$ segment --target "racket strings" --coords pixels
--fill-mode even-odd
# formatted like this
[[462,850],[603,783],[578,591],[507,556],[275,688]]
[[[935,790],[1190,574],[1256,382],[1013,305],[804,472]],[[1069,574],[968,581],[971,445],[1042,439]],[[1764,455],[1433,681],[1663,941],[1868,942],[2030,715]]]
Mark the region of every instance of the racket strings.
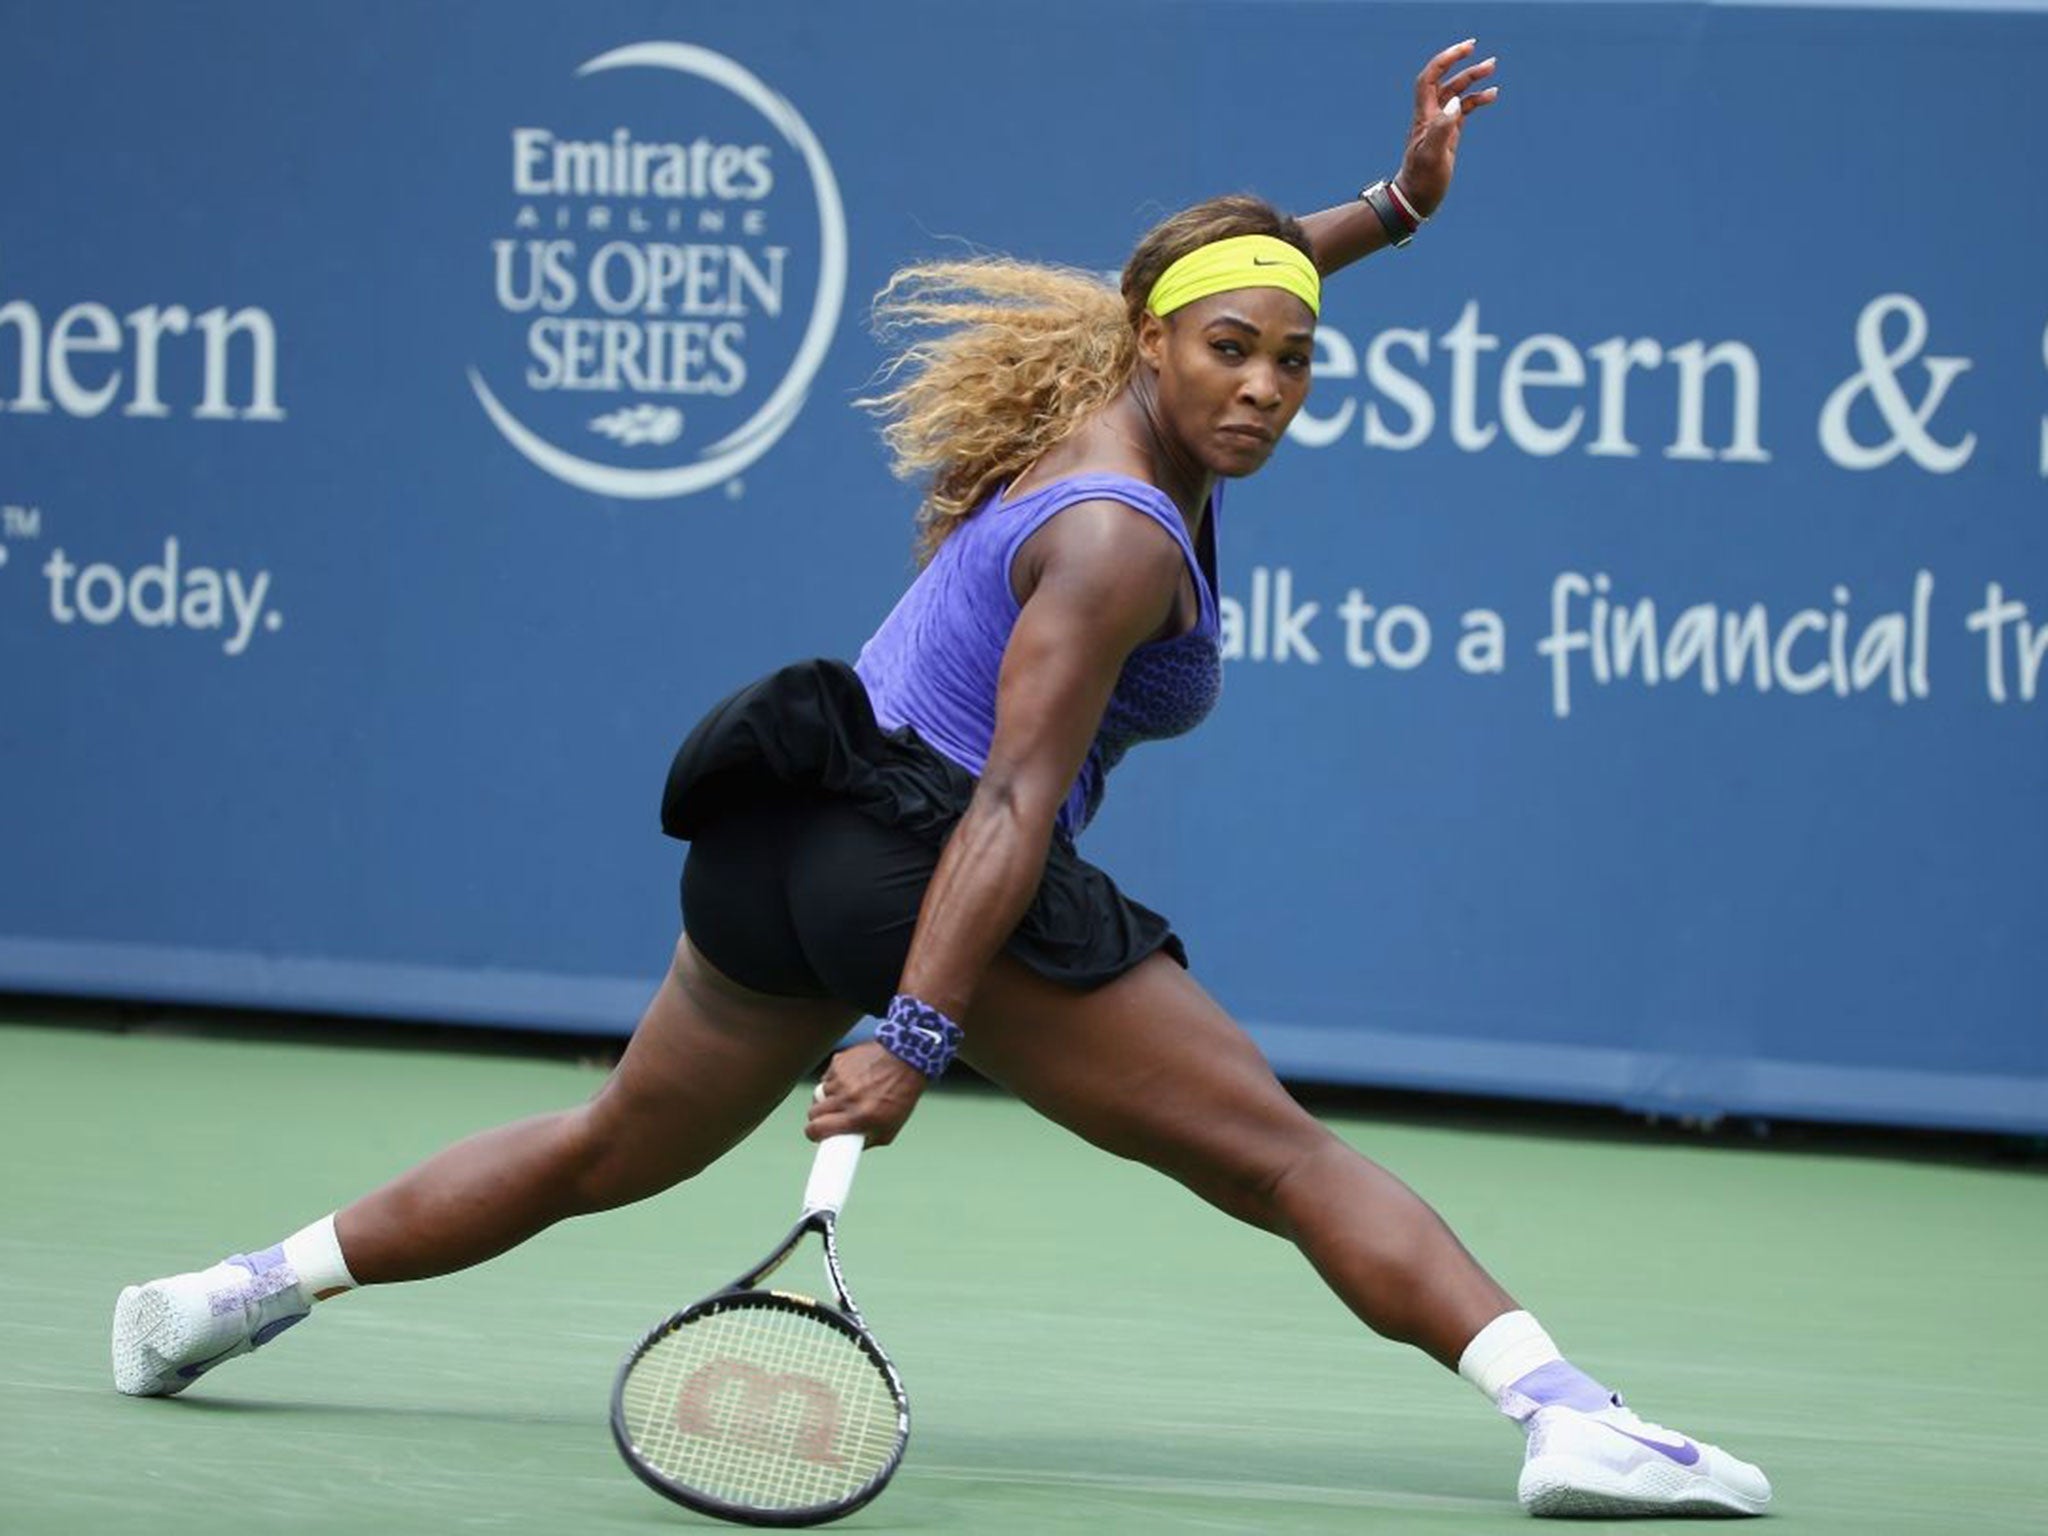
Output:
[[665,1336],[644,1352],[626,1376],[620,1393],[627,1431],[642,1461],[670,1481],[726,1503],[758,1509],[784,1511],[835,1505],[856,1495],[889,1469],[899,1450],[899,1407],[887,1375],[852,1336],[800,1306],[752,1303],[700,1315]]

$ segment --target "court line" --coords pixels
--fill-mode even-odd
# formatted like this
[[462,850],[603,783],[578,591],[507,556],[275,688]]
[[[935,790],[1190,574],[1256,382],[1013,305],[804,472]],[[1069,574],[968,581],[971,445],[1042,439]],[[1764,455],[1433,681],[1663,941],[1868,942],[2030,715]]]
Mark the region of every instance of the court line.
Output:
[[1378,1506],[1393,1509],[1441,1509],[1500,1513],[1503,1508],[1502,1498],[1395,1492],[1353,1484],[1340,1487],[1277,1482],[1166,1478],[1152,1475],[929,1463],[920,1460],[905,1470],[916,1477],[1000,1485],[1108,1490],[1155,1496],[1161,1495],[1339,1506]]

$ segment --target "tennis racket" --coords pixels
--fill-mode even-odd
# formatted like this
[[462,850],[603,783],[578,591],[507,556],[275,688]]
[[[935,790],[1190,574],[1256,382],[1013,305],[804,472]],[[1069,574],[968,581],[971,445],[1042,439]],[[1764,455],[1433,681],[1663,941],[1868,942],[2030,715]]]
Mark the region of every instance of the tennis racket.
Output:
[[[619,1451],[635,1475],[659,1494],[699,1512],[745,1524],[797,1526],[827,1522],[858,1510],[882,1490],[899,1466],[910,1429],[907,1397],[892,1364],[869,1332],[844,1282],[836,1248],[836,1224],[865,1143],[861,1134],[845,1134],[821,1143],[807,1184],[800,1219],[771,1254],[728,1286],[673,1315],[646,1335],[620,1368],[612,1396],[611,1429]],[[818,1233],[836,1305],[762,1285],[813,1232]]]

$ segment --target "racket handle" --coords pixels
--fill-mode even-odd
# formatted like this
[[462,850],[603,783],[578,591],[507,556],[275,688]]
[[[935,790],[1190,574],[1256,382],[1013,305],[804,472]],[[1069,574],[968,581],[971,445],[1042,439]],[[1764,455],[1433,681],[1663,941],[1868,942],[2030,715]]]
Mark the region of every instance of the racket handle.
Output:
[[865,1142],[864,1134],[856,1132],[829,1137],[819,1145],[804,1193],[803,1215],[824,1211],[837,1215],[846,1201]]

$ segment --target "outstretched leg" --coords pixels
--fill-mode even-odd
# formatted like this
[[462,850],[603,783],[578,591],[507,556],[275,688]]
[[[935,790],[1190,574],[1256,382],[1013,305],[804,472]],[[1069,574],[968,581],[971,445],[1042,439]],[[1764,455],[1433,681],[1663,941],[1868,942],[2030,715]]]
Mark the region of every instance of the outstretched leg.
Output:
[[1436,1214],[1401,1182],[1330,1133],[1288,1096],[1241,1028],[1175,963],[1157,955],[1109,985],[1081,994],[1046,981],[1005,957],[990,970],[967,1021],[964,1054],[970,1063],[1055,1120],[1108,1150],[1158,1168],[1233,1215],[1292,1240],[1351,1310],[1381,1334],[1416,1345],[1469,1380],[1528,1431],[1527,1454],[1517,1492],[1525,1510],[1541,1515],[1753,1514],[1768,1508],[1772,1490],[1760,1471],[1718,1449],[1648,1424],[1562,1358],[1548,1336],[1479,1265]]
[[621,1205],[659,1192],[707,1167],[756,1125],[858,1016],[843,1003],[769,997],[746,990],[718,973],[685,939],[616,1070],[589,1103],[525,1120],[466,1139],[273,1249],[124,1290],[115,1310],[113,1348],[116,1386],[131,1395],[173,1395],[212,1367],[261,1345],[307,1316],[315,1299],[352,1285],[419,1279],[468,1267],[501,1253],[565,1217]]
[[989,973],[966,1025],[965,1058],[1046,1115],[1105,1149],[1161,1169],[1228,1213],[1293,1240],[1340,1298],[1367,1324],[1387,1337],[1417,1345],[1452,1369],[1479,1330],[1516,1306],[1428,1205],[1402,1182],[1336,1137],[1287,1094],[1251,1041],[1183,969],[1156,956],[1115,982],[1083,994],[1058,986],[1005,958]]
[[685,939],[615,1071],[588,1104],[489,1130],[458,1143],[338,1212],[335,1226],[349,1269],[361,1285],[419,1279],[465,1268],[508,1250],[555,1222],[646,1198],[702,1171],[748,1134],[852,1024],[858,1013],[837,1002],[778,998],[747,991],[718,973]]

